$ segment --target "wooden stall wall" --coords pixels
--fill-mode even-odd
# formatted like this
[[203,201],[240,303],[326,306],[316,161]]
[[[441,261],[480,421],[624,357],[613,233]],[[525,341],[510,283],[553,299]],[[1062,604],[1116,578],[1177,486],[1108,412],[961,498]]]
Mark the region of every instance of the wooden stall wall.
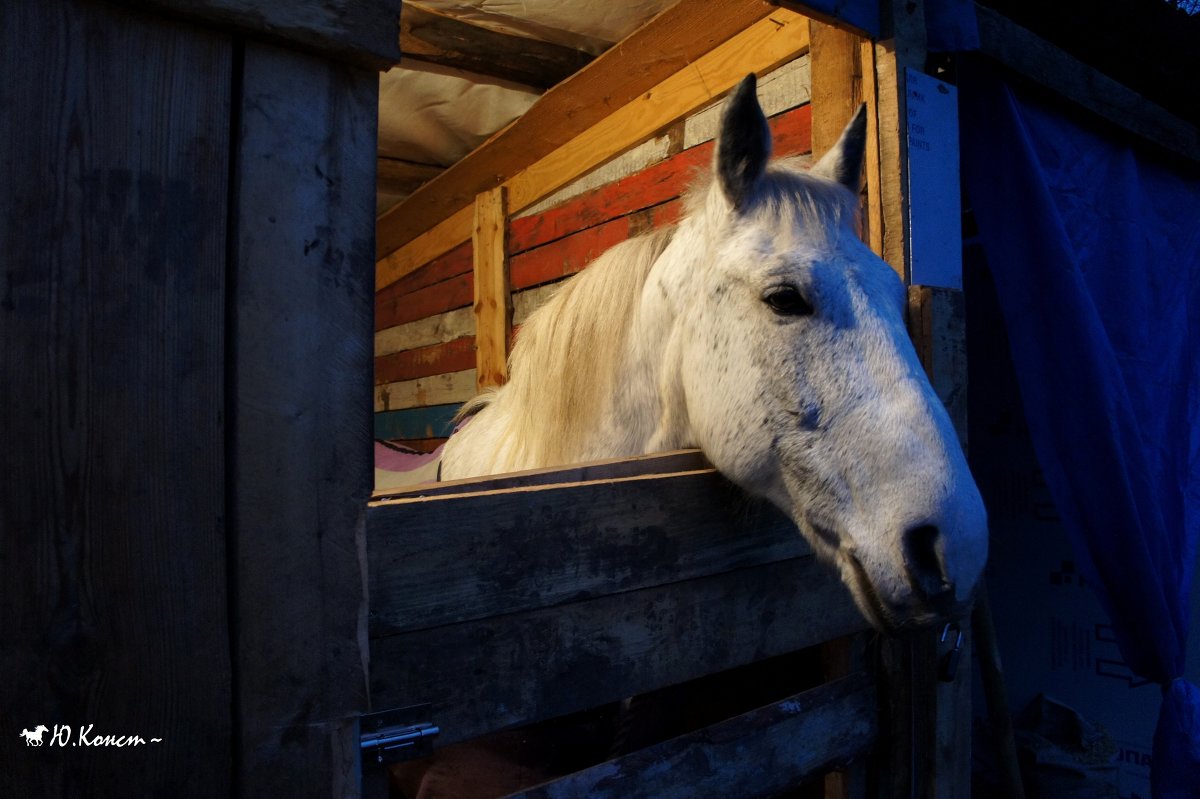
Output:
[[[123,4],[82,0],[20,0],[0,11],[0,186],[0,395],[3,399],[0,505],[0,796],[343,796],[358,791],[357,718],[366,705],[365,513],[370,486],[370,321],[373,292],[375,123],[378,52],[363,54],[346,27],[316,30],[325,12],[346,23],[338,3],[158,2]],[[398,3],[355,0],[374,20],[392,18],[392,32],[367,25],[395,51]]]
[[[506,241],[512,292],[512,322],[515,337],[522,322],[552,294],[558,282],[581,270],[610,247],[631,237],[677,222],[684,192],[710,168],[721,101],[706,109],[674,123],[667,130],[519,214],[508,226]],[[387,286],[376,295],[375,340],[375,435],[425,452],[444,442],[455,410],[477,390],[472,242],[466,242]],[[771,123],[776,156],[804,155],[811,151],[810,71],[807,54],[762,77],[759,96]]]

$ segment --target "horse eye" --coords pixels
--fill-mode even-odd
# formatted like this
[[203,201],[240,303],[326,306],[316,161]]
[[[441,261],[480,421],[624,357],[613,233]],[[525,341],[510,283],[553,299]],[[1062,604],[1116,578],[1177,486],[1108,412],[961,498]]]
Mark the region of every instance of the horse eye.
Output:
[[812,314],[814,310],[812,306],[796,288],[792,286],[785,285],[773,287],[764,294],[763,300],[776,314],[790,316],[800,316]]

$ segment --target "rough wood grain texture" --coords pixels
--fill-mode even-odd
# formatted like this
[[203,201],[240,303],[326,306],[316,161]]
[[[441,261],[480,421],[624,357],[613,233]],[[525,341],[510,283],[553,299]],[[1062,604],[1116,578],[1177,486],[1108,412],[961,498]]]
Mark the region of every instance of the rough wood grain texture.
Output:
[[909,331],[923,366],[935,390],[947,409],[963,448],[967,449],[967,400],[968,366],[966,344],[965,300],[961,291],[925,286],[910,286],[908,290],[908,309]]
[[379,218],[376,258],[382,258],[473,203],[474,197],[550,152],[700,57],[774,10],[772,6],[764,0],[684,0],[663,11],[568,80],[548,91],[529,111],[427,186]]
[[366,709],[365,576],[362,568],[366,507],[371,487],[371,315],[377,75],[361,69],[342,67],[287,49],[250,42],[246,45],[235,180],[237,233],[232,248],[232,427],[230,527],[237,583],[233,599],[237,708],[240,718],[239,788],[242,796],[343,796],[358,790],[357,714]]
[[[800,557],[678,582],[592,598],[385,637],[372,639],[372,700],[376,707],[397,707],[423,701],[433,702],[432,716],[443,730],[435,745],[442,746],[505,727],[558,716],[788,652],[861,629],[864,623],[833,569],[811,557]],[[659,537],[650,537],[625,553],[625,572],[662,562],[652,556]],[[519,567],[529,585],[546,567],[533,558]],[[580,565],[582,579],[594,579],[586,562]],[[518,527],[511,535],[526,539],[531,531]],[[522,556],[537,555],[536,547],[528,546]]]
[[[510,212],[515,213],[654,134],[657,130],[720,96],[748,72],[765,72],[807,50],[807,28],[804,18],[781,9],[695,60],[688,68],[670,76],[639,97],[618,108],[566,142],[515,173],[489,173],[489,181],[508,185]],[[377,265],[377,289],[381,288],[469,238],[473,216],[469,205],[394,250],[380,248],[381,257]],[[415,213],[438,202],[439,180],[432,181],[400,205],[381,216],[378,228],[381,242],[393,226],[392,215],[417,202],[410,210]],[[475,151],[484,153],[494,147],[495,137]]]
[[141,6],[175,16],[290,45],[334,59],[376,70],[386,69],[400,60],[399,33],[400,0],[297,0],[282,3],[269,0],[118,0],[129,5]]
[[587,171],[646,138],[673,120],[678,119],[712,101],[731,88],[749,72],[766,72],[802,54],[809,47],[806,18],[781,9],[693,61],[688,68],[668,77],[645,94],[609,114],[587,130],[531,164],[508,180],[510,208],[517,212]]
[[389,499],[423,498],[453,494],[488,492],[515,487],[553,485],[639,476],[659,475],[675,472],[704,470],[712,467],[698,449],[685,449],[626,458],[595,461],[570,466],[518,471],[491,477],[451,480],[409,488],[378,491],[373,495],[376,500]]
[[851,32],[813,20],[809,22],[812,112],[812,153],[817,159],[833,146],[863,100],[863,86],[859,59],[860,39]]
[[392,157],[379,157],[377,161],[377,190],[382,193],[397,194],[409,194],[444,171],[444,167],[414,162]]
[[876,94],[876,140],[878,144],[882,256],[907,283],[910,274],[908,239],[907,139],[906,134],[907,118],[905,68],[923,70],[925,59],[925,30],[924,7],[922,0],[913,0],[903,3],[893,3],[891,10],[892,37],[874,44],[874,78]]
[[1118,82],[1069,55],[1054,45],[1010,21],[993,10],[979,6],[977,12],[982,52],[1012,70],[1155,145],[1195,162],[1200,162],[1200,130]]
[[[231,675],[227,632],[224,509],[224,269],[232,44],[228,37],[103,4],[55,1],[5,4],[0,16],[0,97],[4,134],[0,138],[0,343],[0,431],[6,444],[0,454],[0,659],[0,796],[225,796],[230,789]],[[139,735],[146,743],[121,749],[71,746],[90,723],[92,735]],[[19,731],[47,725],[41,748],[26,747]],[[66,748],[51,743],[57,725],[71,725]]]
[[539,485],[458,495],[411,499],[371,506],[369,525],[369,551],[372,594],[371,633],[377,636],[545,606],[569,600],[667,583],[709,573],[805,555],[810,551],[792,525],[772,507],[750,504],[712,468],[696,472],[604,479],[581,484]]
[[572,799],[585,796],[591,799],[692,799],[699,796],[744,799],[775,796],[832,767],[863,755],[877,737],[875,686],[867,674],[859,672],[698,731],[514,795],[508,799]]
[[421,61],[523,84],[545,90],[577,72],[594,59],[590,54],[564,46],[525,37],[506,34],[476,25],[430,9],[406,4],[401,13],[400,49],[407,62]]
[[477,394],[476,372],[473,366],[465,370],[377,385],[374,389],[374,412],[380,412],[408,408],[464,402]]
[[865,225],[866,241],[874,253],[882,258],[884,254],[883,239],[883,207],[881,193],[881,170],[879,132],[879,107],[875,55],[875,44],[869,40],[861,40],[860,45],[860,55],[859,62],[862,70],[863,94],[867,107],[867,137],[864,161],[864,178],[866,193]]
[[773,0],[780,5],[793,10],[819,22],[865,36],[878,37],[881,33],[881,4],[879,0],[810,0],[806,3],[795,0]]
[[442,344],[435,344],[392,353],[375,359],[374,377],[376,385],[396,382],[469,369],[475,365],[475,340],[471,337],[461,337]]
[[476,199],[472,240],[474,287],[474,308],[476,332],[476,390],[504,385],[508,376],[507,364],[512,322],[512,291],[506,247],[508,219],[507,188],[501,186],[479,195]]

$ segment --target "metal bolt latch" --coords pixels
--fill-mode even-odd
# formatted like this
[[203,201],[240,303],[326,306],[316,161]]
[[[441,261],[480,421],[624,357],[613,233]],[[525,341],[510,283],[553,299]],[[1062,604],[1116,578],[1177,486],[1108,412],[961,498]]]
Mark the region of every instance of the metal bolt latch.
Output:
[[939,680],[946,682],[954,681],[963,648],[964,634],[958,623],[950,622],[944,628],[940,637],[940,643],[945,644],[953,631],[956,635],[952,648],[945,652],[941,657],[939,663]]

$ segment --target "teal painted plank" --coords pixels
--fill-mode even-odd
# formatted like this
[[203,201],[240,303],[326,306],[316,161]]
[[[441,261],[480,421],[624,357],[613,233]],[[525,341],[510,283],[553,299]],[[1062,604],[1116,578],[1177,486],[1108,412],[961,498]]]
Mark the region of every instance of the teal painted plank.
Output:
[[449,436],[453,428],[453,418],[460,406],[459,404],[440,405],[375,413],[374,418],[374,438],[387,440],[402,439],[438,438]]

